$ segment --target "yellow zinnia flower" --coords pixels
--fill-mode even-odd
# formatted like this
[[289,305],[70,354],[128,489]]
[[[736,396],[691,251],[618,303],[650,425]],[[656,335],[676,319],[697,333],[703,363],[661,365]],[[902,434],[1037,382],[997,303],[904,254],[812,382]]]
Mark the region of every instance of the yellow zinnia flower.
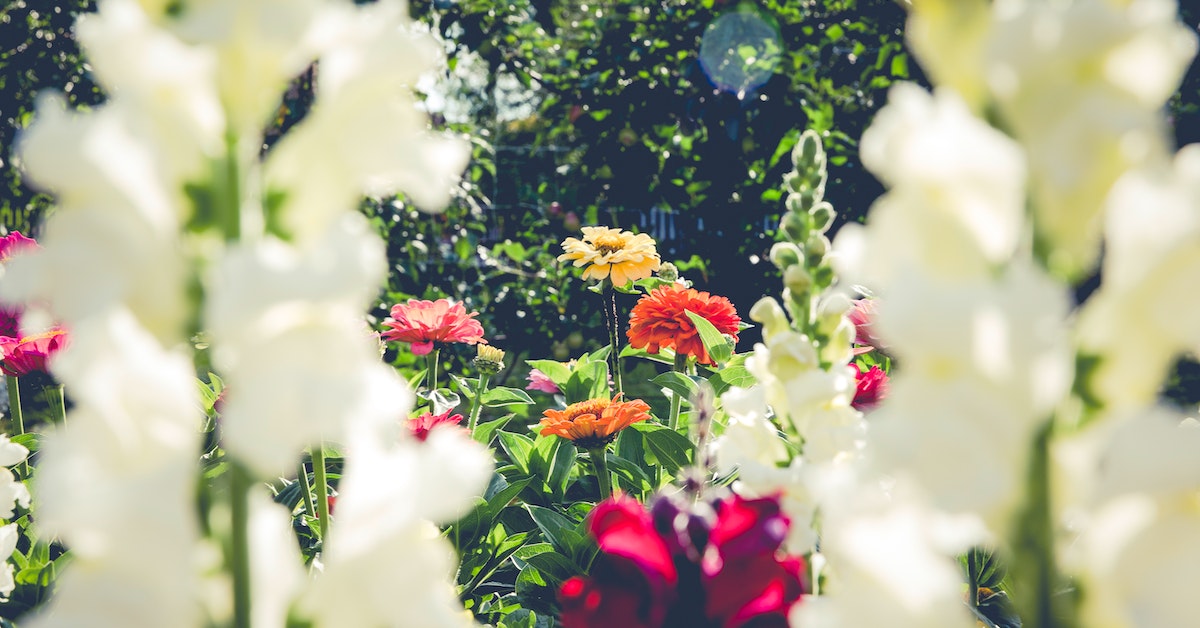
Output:
[[557,257],[559,261],[572,261],[576,267],[586,267],[582,276],[585,280],[590,279],[602,280],[610,277],[613,285],[622,286],[629,282],[649,277],[660,268],[660,260],[654,240],[645,234],[634,234],[628,231],[606,227],[582,227],[583,239],[567,238],[562,244],[565,253]]

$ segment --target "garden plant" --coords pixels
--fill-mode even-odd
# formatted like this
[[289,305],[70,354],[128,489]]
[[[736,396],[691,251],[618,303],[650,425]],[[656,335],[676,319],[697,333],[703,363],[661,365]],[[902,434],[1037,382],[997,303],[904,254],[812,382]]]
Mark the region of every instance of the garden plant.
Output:
[[[1200,624],[1189,596],[1200,578],[1200,400],[1187,397],[1186,367],[1200,349],[1191,291],[1200,286],[1200,143],[1176,147],[1197,113],[1195,15],[1172,0],[963,0],[601,3],[351,0],[103,0],[33,8],[23,0],[0,11],[0,26],[19,14],[47,47],[13,48],[53,56],[67,83],[32,100],[36,72],[1,76],[19,111],[6,131],[4,225],[0,239],[0,364],[7,398],[0,436],[0,626],[663,628],[873,627],[1186,628]],[[501,141],[559,143],[552,173],[505,166]],[[874,59],[849,71],[853,90],[821,73],[845,72],[837,56]],[[486,187],[524,198],[501,211]],[[488,126],[521,109],[526,118]]]

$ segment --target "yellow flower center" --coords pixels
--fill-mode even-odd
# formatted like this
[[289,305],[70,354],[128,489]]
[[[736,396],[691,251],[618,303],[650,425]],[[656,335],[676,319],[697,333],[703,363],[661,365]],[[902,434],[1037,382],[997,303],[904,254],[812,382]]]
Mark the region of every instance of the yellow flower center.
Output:
[[620,234],[605,234],[596,238],[594,245],[598,251],[603,254],[608,254],[623,250],[625,243]]
[[572,421],[581,416],[590,414],[595,416],[600,417],[605,409],[612,403],[607,399],[594,399],[569,405],[564,411],[568,419]]

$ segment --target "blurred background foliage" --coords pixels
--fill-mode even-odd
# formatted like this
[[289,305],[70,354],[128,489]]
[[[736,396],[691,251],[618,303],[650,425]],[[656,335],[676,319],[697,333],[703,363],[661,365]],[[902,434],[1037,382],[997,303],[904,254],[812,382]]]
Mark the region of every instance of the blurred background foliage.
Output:
[[[506,0],[411,0],[410,13],[442,41],[449,59],[442,73],[419,86],[437,127],[472,138],[473,158],[446,213],[420,214],[401,198],[367,199],[362,207],[388,241],[391,270],[388,287],[372,313],[377,324],[392,304],[411,298],[454,297],[479,313],[490,341],[510,353],[508,375],[524,378],[523,358],[568,359],[606,342],[600,299],[555,259],[562,239],[593,223],[647,232],[659,240],[663,260],[676,262],[696,287],[729,297],[744,318],[758,297],[778,291],[778,277],[766,257],[782,207],[778,184],[790,165],[786,155],[805,127],[821,132],[831,161],[827,198],[843,220],[860,220],[882,188],[859,164],[856,142],[896,80],[926,81],[903,44],[904,8],[894,0],[659,0]],[[0,225],[35,233],[52,199],[27,187],[14,160],[15,138],[29,122],[36,94],[45,88],[63,92],[74,107],[92,106],[104,100],[70,32],[74,18],[96,4],[86,0],[15,0],[0,8]],[[1178,144],[1200,141],[1200,64],[1194,64],[1170,105]],[[267,143],[306,113],[320,70],[300,76],[282,103]],[[1189,404],[1200,401],[1200,369],[1184,369],[1171,384],[1172,396]],[[446,353],[447,366],[469,370],[470,350]],[[1181,14],[1191,28],[1200,29],[1200,9],[1182,1]],[[387,358],[399,366],[413,362],[406,348],[391,347]],[[739,349],[748,350],[758,333],[746,331]],[[622,294],[626,311],[636,298]]]

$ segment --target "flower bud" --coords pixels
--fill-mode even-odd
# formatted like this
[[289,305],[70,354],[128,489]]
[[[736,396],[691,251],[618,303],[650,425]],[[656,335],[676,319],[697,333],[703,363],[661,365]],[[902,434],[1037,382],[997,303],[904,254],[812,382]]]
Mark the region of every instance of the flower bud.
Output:
[[812,233],[808,239],[805,246],[806,260],[809,266],[816,266],[820,264],[828,253],[831,246],[829,239],[824,234]]
[[784,285],[795,294],[799,295],[803,294],[809,290],[813,283],[812,278],[804,267],[798,265],[794,265],[784,269]]
[[762,297],[751,309],[749,315],[751,319],[763,325],[763,339],[769,338],[779,332],[790,328],[790,323],[782,307],[772,297]]
[[790,242],[781,242],[774,244],[770,252],[770,258],[777,268],[782,270],[794,265],[798,264],[803,253],[798,246]]
[[801,192],[796,192],[788,195],[786,202],[787,209],[791,212],[799,214],[807,213],[813,206],[815,201],[811,193],[807,195]]
[[662,262],[656,274],[658,278],[665,281],[674,282],[679,278],[678,268],[673,264],[669,262]]
[[803,242],[807,237],[809,231],[807,221],[804,216],[796,213],[789,212],[784,215],[781,220],[780,227],[785,233],[789,239],[795,242]]
[[813,229],[818,232],[825,233],[830,227],[835,217],[835,213],[831,205],[827,202],[822,201],[815,206],[809,211],[812,218]]
[[504,368],[504,362],[505,352],[497,348],[487,345],[477,345],[477,356],[473,359],[473,364],[480,373],[488,375],[494,375]]
[[792,159],[798,170],[803,166],[813,164],[819,159],[823,161],[825,155],[820,137],[814,130],[809,129],[802,134],[796,146],[792,152]]

